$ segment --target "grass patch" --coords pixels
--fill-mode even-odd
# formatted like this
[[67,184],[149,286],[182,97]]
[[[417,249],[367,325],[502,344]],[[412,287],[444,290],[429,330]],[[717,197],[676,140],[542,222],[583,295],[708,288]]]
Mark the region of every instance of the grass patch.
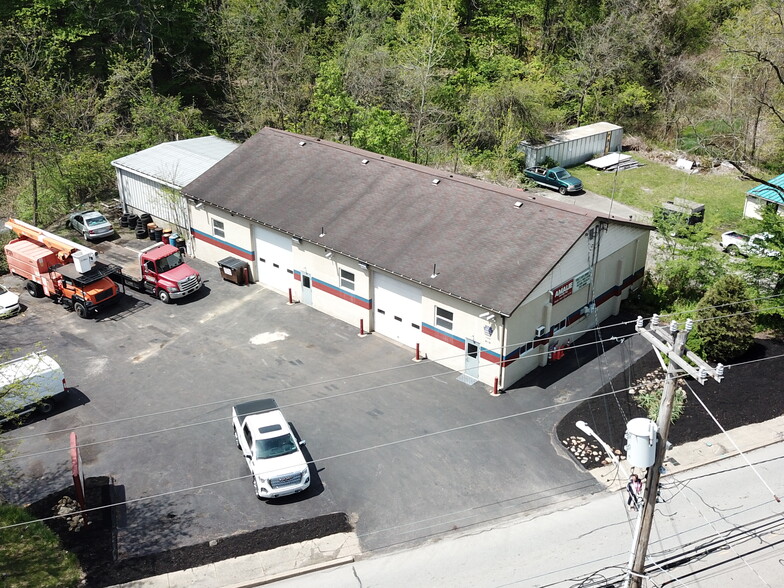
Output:
[[[82,578],[82,572],[75,555],[62,549],[57,535],[41,522],[9,528],[0,528],[0,585],[9,588],[53,588],[77,586]],[[36,520],[22,508],[7,504],[0,506],[0,527]]]
[[648,160],[635,153],[631,156],[643,165],[639,168],[621,171],[617,173],[599,171],[584,165],[573,168],[569,171],[581,179],[588,190],[609,197],[614,196],[616,201],[651,213],[660,204],[678,197],[705,204],[706,209],[705,224],[717,232],[738,228],[741,222],[746,192],[756,186],[757,182],[738,179],[739,173],[705,173],[689,174],[667,165]]

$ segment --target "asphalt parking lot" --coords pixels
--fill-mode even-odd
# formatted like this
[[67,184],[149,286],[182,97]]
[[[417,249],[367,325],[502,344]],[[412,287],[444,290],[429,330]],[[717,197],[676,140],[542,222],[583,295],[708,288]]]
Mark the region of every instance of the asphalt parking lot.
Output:
[[[24,312],[0,323],[0,348],[25,352],[40,343],[63,365],[72,397],[44,419],[37,418],[2,435],[13,450],[0,494],[17,503],[29,502],[71,483],[68,437],[75,430],[80,441],[85,477],[111,475],[121,487],[128,503],[119,523],[118,550],[119,557],[151,553],[332,512],[346,512],[354,522],[364,550],[376,550],[422,540],[454,529],[532,510],[601,489],[567,454],[553,436],[555,424],[571,407],[530,412],[578,395],[589,396],[596,389],[518,389],[494,398],[484,386],[460,383],[458,374],[430,361],[413,362],[412,352],[375,335],[358,337],[358,329],[300,304],[288,305],[285,297],[256,285],[243,287],[221,280],[218,268],[189,259],[207,281],[199,295],[170,305],[128,289],[124,300],[99,318],[84,320],[46,299],[30,299],[18,277],[2,276],[2,282],[21,294]],[[229,410],[234,402],[272,395],[306,444],[315,477],[309,491],[266,503],[255,499],[245,463],[234,444]]]

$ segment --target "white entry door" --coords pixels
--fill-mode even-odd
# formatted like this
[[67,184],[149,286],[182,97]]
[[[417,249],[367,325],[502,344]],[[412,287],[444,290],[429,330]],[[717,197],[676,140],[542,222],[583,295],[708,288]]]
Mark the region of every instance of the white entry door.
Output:
[[465,339],[465,367],[464,374],[467,376],[477,380],[479,379],[479,343],[470,339]]

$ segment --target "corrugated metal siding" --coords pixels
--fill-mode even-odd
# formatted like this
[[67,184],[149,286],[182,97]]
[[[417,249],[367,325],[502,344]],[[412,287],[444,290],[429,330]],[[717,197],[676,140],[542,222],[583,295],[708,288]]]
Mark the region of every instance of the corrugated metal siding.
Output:
[[572,167],[583,163],[597,156],[619,151],[622,143],[623,129],[619,127],[608,131],[602,131],[592,135],[541,145],[522,145],[526,154],[526,167],[532,167],[540,164],[548,157],[556,161],[563,167]]
[[154,178],[167,185],[181,188],[198,177],[238,147],[237,143],[210,136],[165,143],[120,158],[111,162],[115,167],[137,173],[142,176]]
[[179,190],[167,188],[152,180],[122,169],[117,168],[118,186],[122,199],[129,207],[149,213],[155,217],[187,231],[189,229],[187,205]]

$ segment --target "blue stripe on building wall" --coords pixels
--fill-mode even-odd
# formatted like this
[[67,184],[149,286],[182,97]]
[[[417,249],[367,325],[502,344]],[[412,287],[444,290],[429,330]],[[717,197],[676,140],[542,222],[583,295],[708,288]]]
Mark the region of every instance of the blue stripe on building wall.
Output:
[[341,299],[349,302],[367,310],[371,308],[371,302],[370,300],[357,295],[351,292],[332,285],[316,278],[311,278],[313,286],[317,289],[328,293]]
[[191,235],[196,239],[217,247],[228,252],[250,261],[255,261],[255,257],[254,252],[232,244],[228,242],[191,227]]
[[[622,285],[618,286],[613,286],[596,297],[593,302],[596,307],[600,306],[617,296],[620,296],[624,290],[643,277],[644,273],[644,267],[634,273],[623,280]],[[505,367],[517,359],[528,350],[524,344],[504,356],[503,361],[503,367]],[[550,325],[547,333],[541,337],[533,340],[533,348],[542,345],[547,345],[554,334],[554,325]],[[573,324],[582,316],[580,308],[566,317],[566,326]]]
[[[369,310],[372,306],[372,300],[360,296],[356,294],[332,285],[316,278],[311,277],[311,282],[313,287],[356,305],[364,309]],[[294,279],[301,282],[302,278],[302,271],[293,269]]]

